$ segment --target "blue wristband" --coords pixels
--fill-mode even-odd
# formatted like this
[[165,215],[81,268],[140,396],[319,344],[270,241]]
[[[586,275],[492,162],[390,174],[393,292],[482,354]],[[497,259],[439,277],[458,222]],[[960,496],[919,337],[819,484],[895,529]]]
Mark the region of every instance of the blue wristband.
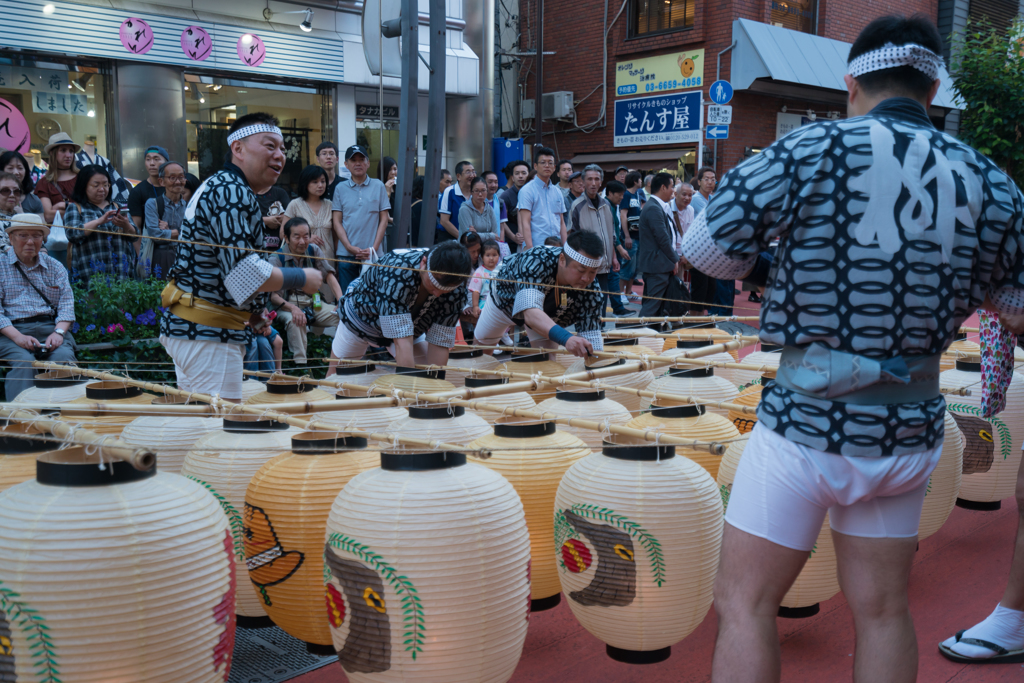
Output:
[[567,342],[573,335],[562,327],[556,324],[551,327],[548,333],[548,336],[550,340],[555,342],[564,347]]
[[283,279],[282,290],[286,291],[296,289],[300,289],[305,286],[306,280],[306,274],[302,268],[290,267],[281,269]]

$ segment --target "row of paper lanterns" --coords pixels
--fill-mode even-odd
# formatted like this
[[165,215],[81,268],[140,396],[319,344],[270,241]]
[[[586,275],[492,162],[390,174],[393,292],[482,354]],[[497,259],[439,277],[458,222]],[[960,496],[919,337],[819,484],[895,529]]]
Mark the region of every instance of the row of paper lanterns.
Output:
[[[135,55],[144,55],[152,49],[155,39],[153,29],[145,20],[135,17],[129,17],[122,22],[119,29],[119,39],[125,49]],[[182,30],[180,37],[180,46],[182,51],[191,61],[205,61],[212,52],[213,38],[202,26],[192,25]],[[236,43],[236,54],[241,61],[248,66],[261,66],[266,56],[266,47],[262,39],[254,33],[243,33]]]

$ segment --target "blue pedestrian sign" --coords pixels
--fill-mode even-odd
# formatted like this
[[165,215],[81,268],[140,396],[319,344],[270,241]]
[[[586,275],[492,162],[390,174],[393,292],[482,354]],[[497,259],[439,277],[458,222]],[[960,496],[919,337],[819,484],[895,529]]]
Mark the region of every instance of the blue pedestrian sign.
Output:
[[711,85],[709,93],[710,98],[716,105],[725,105],[733,98],[733,88],[729,82],[724,80],[718,80]]
[[708,126],[706,129],[706,139],[711,140],[728,139],[729,135],[729,126],[725,125],[718,125],[716,126]]

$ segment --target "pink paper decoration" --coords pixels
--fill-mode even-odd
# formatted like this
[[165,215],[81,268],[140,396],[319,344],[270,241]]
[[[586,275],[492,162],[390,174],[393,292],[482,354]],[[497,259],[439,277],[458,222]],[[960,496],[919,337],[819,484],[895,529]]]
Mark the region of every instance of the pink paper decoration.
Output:
[[27,154],[30,149],[30,128],[23,114],[12,104],[4,99],[0,99],[0,148],[16,150],[22,154]]
[[189,26],[181,32],[180,43],[182,51],[191,59],[195,61],[205,61],[212,51],[212,38],[206,30],[199,26]]
[[248,66],[260,66],[264,61],[266,54],[266,48],[264,42],[257,35],[250,33],[242,35],[237,42],[236,49],[239,58]]
[[119,32],[120,41],[125,49],[137,55],[142,55],[147,53],[152,47],[154,38],[152,28],[142,19],[131,17],[122,22]]

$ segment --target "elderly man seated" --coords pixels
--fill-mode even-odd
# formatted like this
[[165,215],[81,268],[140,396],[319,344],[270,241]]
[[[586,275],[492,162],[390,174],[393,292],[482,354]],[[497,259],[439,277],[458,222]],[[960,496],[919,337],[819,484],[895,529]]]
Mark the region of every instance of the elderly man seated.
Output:
[[17,214],[11,218],[7,232],[13,248],[0,256],[0,335],[0,359],[11,367],[5,379],[6,400],[11,401],[22,391],[31,387],[36,371],[31,365],[36,359],[58,362],[74,362],[75,343],[69,329],[75,318],[74,301],[67,271],[59,262],[41,252],[50,231],[39,216],[34,214]]
[[[296,364],[303,365],[307,363],[307,329],[312,326],[323,327],[337,326],[339,321],[335,305],[321,301],[318,306],[313,297],[299,289],[272,293],[270,298],[273,305],[278,311],[278,316],[285,326],[287,340]],[[289,220],[283,227],[285,240],[280,249],[270,257],[270,263],[276,267],[318,268],[323,275],[322,298],[329,292],[333,301],[338,302],[342,297],[341,289],[333,268],[333,264],[325,260],[323,251],[316,245],[310,243],[310,227],[304,218],[296,217]]]

